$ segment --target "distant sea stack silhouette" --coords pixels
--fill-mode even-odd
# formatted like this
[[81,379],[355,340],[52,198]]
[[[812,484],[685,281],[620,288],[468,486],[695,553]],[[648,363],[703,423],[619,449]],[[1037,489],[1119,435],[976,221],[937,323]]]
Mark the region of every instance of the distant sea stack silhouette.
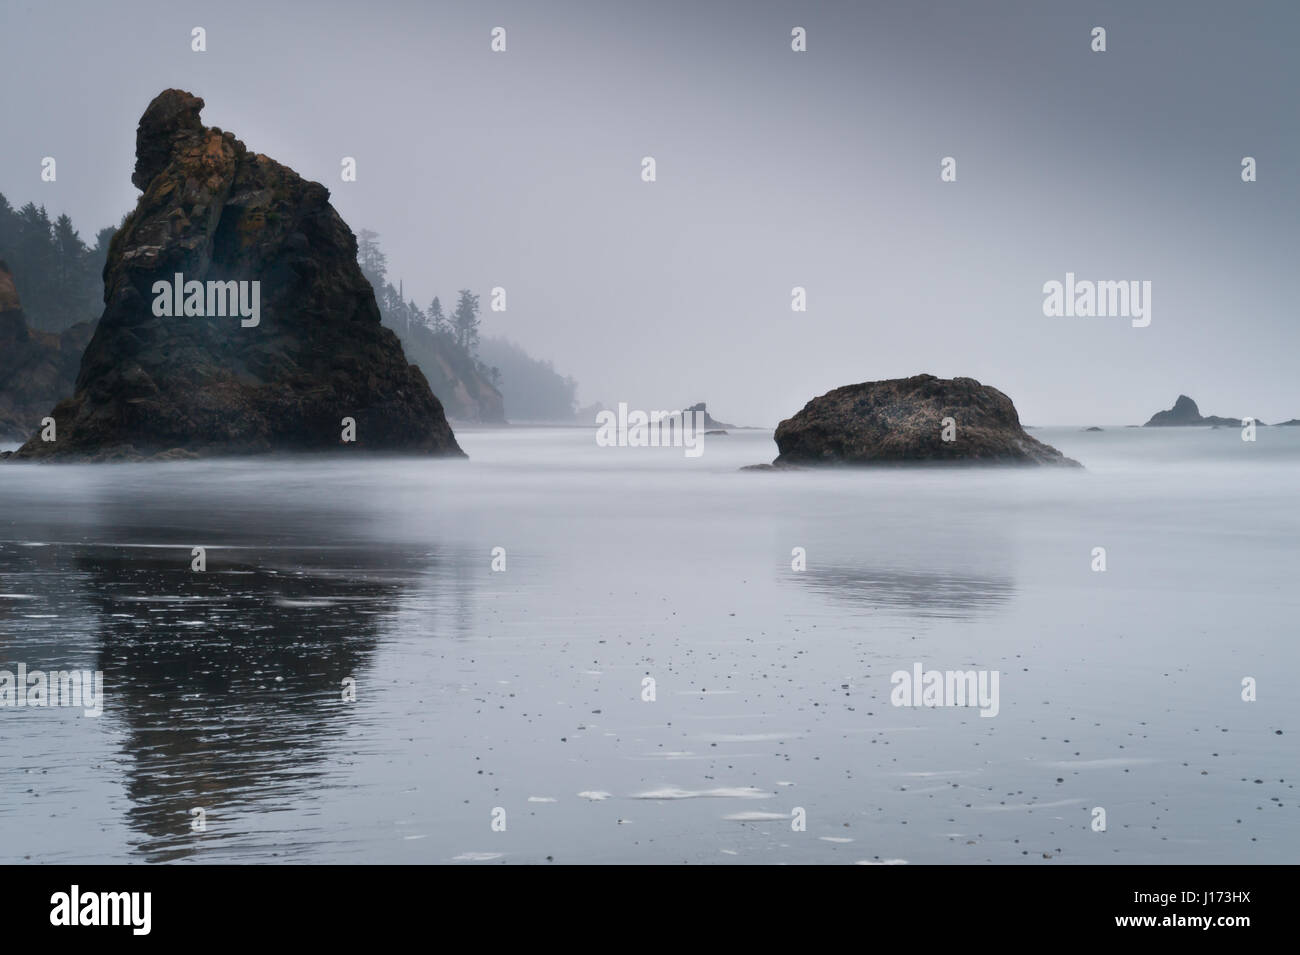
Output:
[[[861,383],[838,388],[809,402],[799,413],[779,423],[774,436],[780,453],[772,465],[779,468],[824,464],[865,465],[910,464],[942,464],[1081,465],[1024,432],[1013,404],[1004,393],[970,378],[942,379],[926,374],[908,378]],[[944,440],[946,430],[953,440]]]
[[0,441],[24,441],[38,431],[41,421],[55,404],[73,393],[83,351],[92,334],[92,323],[79,323],[57,334],[36,330],[29,326],[11,273],[4,260],[0,259]]
[[[1155,414],[1145,423],[1144,427],[1209,426],[1241,427],[1243,419],[1214,416],[1202,416],[1195,401],[1185,395],[1179,395],[1173,407]],[[1256,420],[1256,424],[1264,426],[1264,422]]]
[[[232,133],[202,126],[203,99],[171,88],[152,100],[139,122],[134,183],[144,194],[111,243],[105,268],[105,310],[81,362],[75,394],[55,407],[56,441],[28,440],[16,457],[105,460],[337,448],[463,456],[439,403],[419,369],[407,361],[395,333],[382,326],[373,290],[358,268],[356,238],[328,201],[330,191],[263,155],[250,152]],[[355,442],[344,443],[345,418],[354,422]]]
[[704,427],[709,429],[724,430],[728,429],[733,430],[737,430],[739,426],[718,421],[714,419],[709,415],[705,402],[701,402],[684,409],[684,413],[689,414],[697,411],[702,413],[703,419]]

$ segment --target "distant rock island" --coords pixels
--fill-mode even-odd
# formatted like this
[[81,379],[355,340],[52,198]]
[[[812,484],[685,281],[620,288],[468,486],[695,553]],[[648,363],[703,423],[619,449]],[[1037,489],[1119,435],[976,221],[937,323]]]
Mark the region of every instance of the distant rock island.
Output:
[[704,427],[708,429],[717,430],[738,430],[740,426],[717,421],[710,416],[707,410],[705,402],[701,402],[684,409],[683,415],[688,415],[693,412],[701,412],[703,416]]
[[779,423],[774,436],[780,453],[771,466],[778,468],[822,464],[871,465],[898,464],[1004,464],[1081,466],[1076,462],[1024,432],[1012,401],[1000,391],[970,378],[941,379],[924,373],[909,378],[859,383],[838,388],[809,402],[799,413]]
[[[463,456],[439,403],[419,369],[407,361],[395,333],[382,326],[374,292],[358,267],[356,237],[329,203],[329,190],[265,156],[251,152],[231,133],[201,124],[202,98],[171,88],[152,100],[139,122],[133,183],[144,193],[110,244],[104,275],[105,310],[82,358],[74,395],[55,406],[56,441],[32,437],[15,457],[105,460],[341,448]],[[353,423],[355,442],[344,443],[345,418]]]
[[0,260],[0,441],[25,441],[38,430],[41,421],[55,404],[73,393],[82,353],[91,336],[93,327],[90,322],[79,323],[58,334],[32,329],[28,323],[11,273],[4,260]]
[[[1155,414],[1145,423],[1144,427],[1209,426],[1218,426],[1241,427],[1243,419],[1212,416],[1202,416],[1195,401],[1185,395],[1179,395],[1173,407]],[[1256,420],[1256,424],[1265,425],[1262,421]]]

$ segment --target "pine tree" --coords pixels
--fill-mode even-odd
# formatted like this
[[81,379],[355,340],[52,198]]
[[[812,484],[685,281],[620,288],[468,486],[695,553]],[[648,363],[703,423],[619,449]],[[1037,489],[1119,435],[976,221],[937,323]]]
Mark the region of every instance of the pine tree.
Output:
[[56,258],[56,277],[61,286],[69,289],[82,271],[86,255],[88,250],[75,229],[69,216],[63,214],[58,217],[53,228],[54,247]]
[[428,313],[428,327],[436,334],[442,334],[449,331],[449,324],[445,315],[439,298],[435,296],[432,301]]
[[358,261],[363,273],[374,289],[378,298],[386,282],[387,265],[386,256],[378,246],[379,234],[371,230],[362,229],[358,237]]
[[478,346],[479,308],[479,297],[465,288],[459,291],[459,301],[451,319],[452,328],[457,342],[466,352],[473,355]]
[[426,324],[426,318],[425,314],[418,306],[413,299],[407,303],[406,309],[411,325],[416,328],[424,327]]
[[58,258],[55,250],[52,225],[44,208],[29,202],[18,211],[18,232],[14,257],[18,261],[12,267],[20,270],[15,273],[26,312],[33,324],[46,329],[58,329],[59,310],[57,306],[60,284],[57,274]]
[[0,252],[12,253],[17,237],[17,217],[15,212],[5,196],[0,193]]

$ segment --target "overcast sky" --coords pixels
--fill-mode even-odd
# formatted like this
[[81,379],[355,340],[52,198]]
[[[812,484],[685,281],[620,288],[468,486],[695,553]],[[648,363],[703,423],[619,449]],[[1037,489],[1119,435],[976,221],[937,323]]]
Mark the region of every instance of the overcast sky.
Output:
[[[484,314],[484,332],[506,335],[578,380],[580,400],[665,409],[704,399],[719,419],[770,426],[838,384],[921,373],[973,376],[1010,394],[1028,424],[1139,423],[1186,392],[1209,414],[1300,418],[1296,279],[1300,154],[1300,5],[1292,2],[819,2],[564,0],[420,2],[79,2],[0,0],[1,193],[71,215],[86,238],[133,207],[134,127],[151,97],[173,85],[205,98],[204,120],[331,189],[335,206],[352,228],[379,231],[391,273],[420,304],[463,288],[507,288],[508,312]],[[1042,285],[1070,271],[1082,279],[1152,281],[1152,324],[1137,329],[1125,318],[1045,318]],[[340,182],[341,157],[357,158],[358,182]],[[40,182],[41,157],[57,158],[57,182]],[[791,287],[807,288],[808,312],[791,312]],[[1241,157],[1257,158],[1258,182],[1242,183]],[[793,26],[807,28],[808,52],[790,51]],[[1090,51],[1092,27],[1107,28],[1107,53]],[[939,181],[943,156],[957,159],[957,182]],[[507,52],[490,52],[492,27],[506,27]],[[207,29],[207,53],[190,50],[192,27]],[[657,182],[641,181],[641,157],[657,159]]]

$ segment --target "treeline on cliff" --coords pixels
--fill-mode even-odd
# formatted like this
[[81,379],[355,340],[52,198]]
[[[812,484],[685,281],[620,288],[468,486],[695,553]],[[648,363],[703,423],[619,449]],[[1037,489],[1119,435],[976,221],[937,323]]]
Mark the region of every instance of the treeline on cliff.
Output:
[[64,214],[51,221],[45,207],[29,202],[16,210],[4,195],[0,193],[0,258],[7,260],[29,324],[39,329],[60,332],[81,321],[96,321],[103,309],[103,271],[110,241],[117,228],[112,226],[98,230],[91,245],[82,239],[68,215]]
[[478,353],[483,362],[499,373],[498,386],[502,393],[507,419],[518,422],[574,422],[576,415],[576,396],[577,382],[571,377],[559,375],[550,361],[533,358],[519,346],[507,339],[488,336],[479,342]]
[[[400,279],[396,286],[388,279],[386,258],[373,231],[361,230],[357,257],[363,273],[373,286],[384,324],[398,334],[408,359],[418,365],[451,418],[474,423],[503,423],[507,421],[573,421],[577,383],[503,338],[480,339],[480,297],[467,289],[459,290],[456,301],[444,304],[436,295],[425,308],[404,298]],[[29,324],[44,331],[61,332],[82,321],[96,322],[103,311],[103,272],[110,242],[118,227],[110,226],[96,231],[93,243],[86,243],[67,214],[51,219],[45,207],[29,202],[17,209],[0,193],[0,257],[8,263]]]
[[375,291],[383,322],[398,334],[408,358],[419,366],[452,418],[483,423],[518,421],[573,422],[575,415],[577,382],[556,372],[550,362],[533,359],[522,348],[502,338],[480,338],[480,296],[468,289],[459,290],[454,304],[435,296],[425,308],[406,298],[402,280],[395,285],[388,278],[387,260],[373,231],[363,229],[358,236],[358,262]]

